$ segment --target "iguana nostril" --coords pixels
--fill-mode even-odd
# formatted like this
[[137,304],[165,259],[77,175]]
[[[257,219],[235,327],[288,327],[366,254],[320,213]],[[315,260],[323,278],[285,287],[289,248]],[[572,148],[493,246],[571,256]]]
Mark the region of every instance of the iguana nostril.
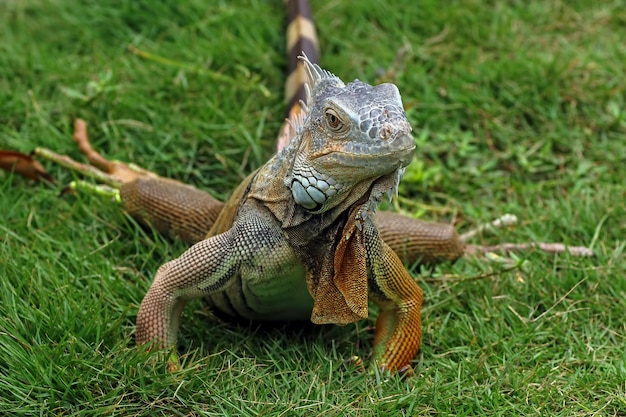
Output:
[[382,140],[386,140],[390,139],[393,135],[393,128],[390,124],[386,123],[381,127],[380,132],[380,136]]

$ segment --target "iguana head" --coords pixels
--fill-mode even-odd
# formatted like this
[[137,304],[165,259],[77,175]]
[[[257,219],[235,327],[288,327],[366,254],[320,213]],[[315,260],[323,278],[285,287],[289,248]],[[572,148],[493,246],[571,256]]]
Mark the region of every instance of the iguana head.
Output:
[[383,178],[386,190],[378,190],[379,195],[382,191],[394,191],[405,167],[411,161],[415,148],[410,125],[404,112],[400,94],[396,86],[390,83],[373,86],[357,80],[345,84],[336,76],[312,63],[305,57],[300,57],[309,72],[309,83],[307,87],[307,103],[303,104],[304,112],[298,119],[291,122],[297,148],[290,173],[285,180],[286,185],[290,188],[295,202],[310,211],[320,213],[330,209],[345,201],[349,194],[353,200],[357,189],[363,195],[372,188],[372,184]]

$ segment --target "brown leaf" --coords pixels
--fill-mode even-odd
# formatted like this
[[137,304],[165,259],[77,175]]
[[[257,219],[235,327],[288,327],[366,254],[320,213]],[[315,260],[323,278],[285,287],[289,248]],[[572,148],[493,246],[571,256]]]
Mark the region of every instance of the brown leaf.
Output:
[[30,156],[22,153],[6,150],[0,150],[0,168],[10,172],[11,171],[29,179],[35,180],[39,180],[43,179],[54,184],[54,179],[46,172],[41,164]]

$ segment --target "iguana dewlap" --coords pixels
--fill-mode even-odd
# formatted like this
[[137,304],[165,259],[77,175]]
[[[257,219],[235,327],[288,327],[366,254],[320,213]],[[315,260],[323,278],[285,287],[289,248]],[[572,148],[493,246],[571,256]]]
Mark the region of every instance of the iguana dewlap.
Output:
[[310,76],[305,113],[292,123],[290,144],[240,185],[219,215],[205,239],[193,246],[179,257],[161,266],[141,305],[137,319],[137,339],[139,343],[155,342],[162,347],[175,344],[179,316],[187,299],[205,296],[213,308],[230,315],[257,320],[289,320],[310,319],[315,323],[347,324],[368,316],[368,299],[380,307],[375,338],[374,359],[377,366],[389,369],[405,369],[419,348],[421,336],[420,311],[423,293],[407,272],[400,259],[381,238],[373,214],[378,203],[382,198],[395,193],[404,168],[411,160],[415,147],[397,88],[391,84],[372,86],[356,80],[345,85],[340,79],[303,58]]

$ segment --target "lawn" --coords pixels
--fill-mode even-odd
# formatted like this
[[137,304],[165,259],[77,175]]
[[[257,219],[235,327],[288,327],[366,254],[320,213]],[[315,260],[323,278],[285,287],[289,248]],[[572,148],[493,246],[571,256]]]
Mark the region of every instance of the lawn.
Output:
[[[461,232],[510,212],[520,219],[519,226],[476,238],[479,243],[556,241],[592,247],[596,257],[582,258],[531,251],[513,256],[513,267],[474,257],[428,270],[409,266],[425,293],[422,348],[412,364],[416,374],[411,378],[363,373],[347,359],[357,355],[367,360],[373,340],[373,319],[347,326],[231,324],[214,319],[200,301],[189,305],[183,315],[179,347],[183,369],[166,374],[163,360],[134,345],[134,324],[139,304],[160,264],[182,253],[185,246],[137,225],[111,201],[87,194],[59,196],[60,188],[75,177],[69,171],[44,162],[58,185],[39,184],[0,172],[0,413],[10,415],[58,415],[407,416],[412,415],[463,416],[491,415],[626,416],[626,42],[626,10],[620,1],[439,2],[432,0],[395,2],[318,0],[312,6],[321,43],[323,66],[347,81],[356,78],[372,83],[396,82],[413,127],[418,152],[401,185],[400,200],[391,208],[432,221],[453,222]],[[93,1],[0,1],[0,148],[28,152],[41,145],[80,159],[71,139],[73,120],[79,116],[89,123],[92,141],[107,157],[134,162],[161,175],[181,179],[224,199],[238,182],[269,157],[284,114],[285,16],[282,1]]]

